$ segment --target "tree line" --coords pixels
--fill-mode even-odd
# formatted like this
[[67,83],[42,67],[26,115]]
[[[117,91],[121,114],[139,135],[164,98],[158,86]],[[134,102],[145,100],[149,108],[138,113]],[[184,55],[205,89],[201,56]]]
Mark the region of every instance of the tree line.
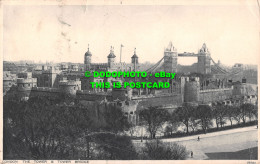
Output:
[[212,106],[206,105],[200,105],[196,106],[186,103],[179,107],[171,113],[166,110],[159,107],[149,107],[139,112],[140,119],[140,123],[146,126],[147,130],[150,134],[150,138],[153,139],[160,128],[167,122],[167,128],[164,130],[172,135],[174,130],[175,132],[182,123],[186,128],[186,133],[188,134],[190,128],[194,133],[200,126],[204,133],[206,133],[208,129],[212,127],[213,120],[216,125],[217,129],[221,128],[227,123],[226,120],[230,121],[230,124],[232,127],[234,119],[239,125],[241,122],[245,125],[248,117],[250,121],[253,117],[257,119],[258,117],[258,111],[257,106],[249,103],[245,103],[238,106],[233,106],[220,104]]
[[119,107],[113,104],[104,103],[102,108],[100,102],[84,105],[72,99],[66,100],[62,98],[58,99],[51,99],[48,97],[41,96],[31,98],[27,101],[19,101],[14,98],[4,99],[3,110],[4,117],[3,136],[3,158],[6,160],[69,160],[121,160],[148,159],[185,159],[187,155],[186,148],[180,145],[175,144],[171,145],[167,145],[161,142],[148,142],[139,150],[137,150],[130,137],[125,134],[131,126],[128,122],[127,118]]

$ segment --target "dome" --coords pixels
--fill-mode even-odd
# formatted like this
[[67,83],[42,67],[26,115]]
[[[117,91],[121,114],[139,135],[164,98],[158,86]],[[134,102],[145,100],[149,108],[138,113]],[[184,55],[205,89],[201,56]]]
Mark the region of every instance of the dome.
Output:
[[92,56],[91,52],[89,50],[88,48],[88,50],[85,54],[85,56]]
[[113,47],[111,46],[110,54],[106,57],[111,58],[115,58],[117,56],[115,56]]
[[89,44],[88,46],[88,50],[85,54],[85,56],[92,56],[92,54],[89,50]]
[[134,55],[130,58],[138,58],[138,56],[136,54],[136,47],[134,53]]

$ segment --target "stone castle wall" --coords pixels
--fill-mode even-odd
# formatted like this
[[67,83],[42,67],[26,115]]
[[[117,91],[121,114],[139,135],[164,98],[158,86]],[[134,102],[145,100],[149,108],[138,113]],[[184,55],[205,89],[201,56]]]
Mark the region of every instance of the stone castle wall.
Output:
[[150,106],[158,106],[162,107],[175,106],[175,105],[180,106],[182,103],[181,95],[179,94],[168,94],[170,95],[153,96],[138,96],[132,97],[132,100],[139,100],[138,107],[137,105],[137,110],[140,110],[144,108],[148,108]]
[[58,98],[61,96],[61,92],[60,89],[56,88],[40,87],[33,87],[30,94],[30,97],[43,96],[53,98],[53,99]]
[[232,94],[233,89],[231,88],[223,88],[219,89],[215,89],[205,90],[201,90],[199,93],[199,102],[206,103],[217,101],[225,101],[223,100],[232,98],[233,95]]
[[92,93],[88,91],[78,90],[76,94],[76,96],[77,100],[82,101],[80,100],[89,101],[101,101],[106,99],[108,100],[112,100],[112,98],[111,94],[109,94],[105,92],[96,93]]

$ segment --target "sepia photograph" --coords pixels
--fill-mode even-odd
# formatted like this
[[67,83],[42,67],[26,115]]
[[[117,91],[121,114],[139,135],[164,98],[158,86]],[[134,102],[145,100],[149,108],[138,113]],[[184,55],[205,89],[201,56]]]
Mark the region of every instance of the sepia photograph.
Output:
[[100,160],[112,163],[118,160],[129,163],[134,163],[140,160],[155,162],[159,160],[179,160],[184,163],[201,160],[235,163],[240,162],[256,164],[258,159],[258,69],[260,50],[260,11],[259,0],[208,1],[204,0],[192,1],[134,1],[130,2],[122,0],[100,1],[30,1],[12,1],[4,0],[0,2],[1,10],[1,72],[3,90],[1,116],[1,163],[75,163],[91,163]]

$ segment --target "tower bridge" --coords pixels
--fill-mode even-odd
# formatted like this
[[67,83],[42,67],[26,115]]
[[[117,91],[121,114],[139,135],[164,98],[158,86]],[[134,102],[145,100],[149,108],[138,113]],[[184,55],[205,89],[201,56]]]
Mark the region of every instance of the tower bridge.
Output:
[[[211,58],[211,54],[208,49],[205,43],[202,46],[200,50],[196,53],[190,52],[178,53],[176,48],[172,45],[171,41],[168,46],[164,51],[164,55],[158,62],[148,69],[145,71],[150,72],[155,72],[158,68],[163,67],[164,71],[167,72],[178,72],[177,68],[178,62],[178,58],[181,57],[195,57],[198,59],[197,66],[197,70],[195,72],[203,74],[208,74],[212,73],[217,74],[222,74],[228,76],[232,75],[237,74],[242,71],[236,72],[232,72],[225,69],[221,67]],[[212,64],[211,66],[211,62],[212,60]]]

